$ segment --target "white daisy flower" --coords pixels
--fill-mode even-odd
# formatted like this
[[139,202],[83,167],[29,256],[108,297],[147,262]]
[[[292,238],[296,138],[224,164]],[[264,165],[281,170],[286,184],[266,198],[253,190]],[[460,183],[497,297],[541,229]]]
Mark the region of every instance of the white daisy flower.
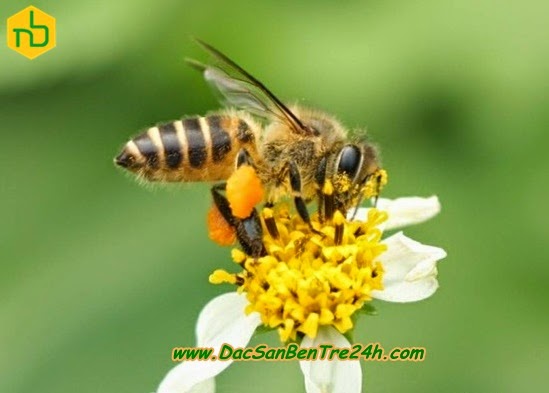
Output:
[[[218,269],[209,279],[214,283],[228,282],[239,286],[237,292],[223,294],[210,301],[201,312],[196,327],[196,347],[211,348],[218,354],[222,344],[227,343],[235,347],[246,347],[258,326],[263,325],[278,329],[282,341],[301,338],[301,347],[313,347],[323,344],[332,344],[337,347],[352,347],[343,334],[354,327],[350,316],[373,298],[393,302],[412,302],[422,300],[432,295],[438,287],[436,263],[447,255],[441,248],[422,244],[407,237],[401,232],[381,240],[382,231],[423,222],[440,212],[440,205],[436,196],[428,198],[411,197],[393,200],[379,199],[377,209],[362,208],[357,211],[355,221],[348,221],[340,214],[334,215],[333,225],[324,225],[321,230],[324,236],[313,235],[307,226],[286,212],[265,212],[276,217],[279,237],[274,239],[267,234],[263,239],[269,255],[256,261],[238,250],[233,250],[233,258],[243,270],[235,275]],[[300,362],[306,393],[357,393],[362,391],[362,374],[359,361],[317,360]],[[228,367],[232,361],[187,361],[176,366],[165,376],[156,393],[203,393],[215,391],[214,377]]]

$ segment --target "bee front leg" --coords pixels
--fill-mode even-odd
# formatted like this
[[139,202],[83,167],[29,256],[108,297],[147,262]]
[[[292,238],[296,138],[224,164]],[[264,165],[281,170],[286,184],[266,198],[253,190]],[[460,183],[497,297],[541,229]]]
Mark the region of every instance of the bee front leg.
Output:
[[377,175],[376,178],[376,192],[373,204],[374,208],[378,207],[377,206],[378,201],[380,192],[381,190],[381,179],[382,179],[381,175]]
[[[357,202],[353,208],[354,209],[353,214],[351,218],[351,221],[355,220],[355,218],[359,210],[359,209],[364,197],[364,192],[361,192],[358,197]],[[375,204],[374,202],[374,207],[376,207],[377,202],[377,198]]]
[[222,194],[226,188],[226,182],[214,185],[211,189],[212,197],[217,208],[227,223],[235,228],[237,238],[245,253],[255,258],[266,255],[266,251],[262,240],[263,236],[261,221],[256,209],[253,209],[251,215],[244,219],[237,218],[233,214],[229,202],[226,197]]

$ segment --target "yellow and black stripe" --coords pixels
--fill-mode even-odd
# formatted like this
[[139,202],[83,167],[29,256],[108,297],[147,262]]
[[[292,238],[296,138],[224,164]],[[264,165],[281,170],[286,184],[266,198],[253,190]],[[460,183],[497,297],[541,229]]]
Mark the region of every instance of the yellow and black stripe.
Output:
[[248,119],[243,119],[237,116],[223,115],[213,115],[204,117],[191,117],[167,123],[159,124],[138,135],[128,142],[121,153],[115,160],[118,165],[138,174],[148,180],[155,181],[209,181],[226,179],[234,168],[234,160],[239,150],[244,147],[254,154],[256,150],[256,145],[257,126]]
[[178,137],[176,128],[174,122],[163,124],[158,126],[159,133],[163,147],[164,151],[164,157],[167,167],[173,169],[178,168],[183,160],[183,156],[181,148],[181,144]]

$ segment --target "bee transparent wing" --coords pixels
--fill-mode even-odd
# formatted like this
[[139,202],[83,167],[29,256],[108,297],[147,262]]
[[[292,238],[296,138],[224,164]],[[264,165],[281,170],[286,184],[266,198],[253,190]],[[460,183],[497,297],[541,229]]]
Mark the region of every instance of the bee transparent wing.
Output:
[[316,132],[302,123],[283,103],[258,80],[218,50],[207,44],[199,40],[196,41],[216,59],[220,62],[220,67],[207,65],[202,64],[193,60],[187,60],[192,66],[202,71],[207,82],[220,92],[226,104],[232,105],[248,111],[257,116],[267,118],[287,124],[291,130],[297,133],[305,135],[314,135]]
[[214,89],[220,93],[222,102],[226,105],[231,105],[248,111],[257,116],[265,118],[275,118],[279,121],[285,121],[285,117],[270,108],[262,99],[258,97],[259,95],[249,83],[231,78],[227,73],[220,69],[206,66],[203,73],[205,79]]

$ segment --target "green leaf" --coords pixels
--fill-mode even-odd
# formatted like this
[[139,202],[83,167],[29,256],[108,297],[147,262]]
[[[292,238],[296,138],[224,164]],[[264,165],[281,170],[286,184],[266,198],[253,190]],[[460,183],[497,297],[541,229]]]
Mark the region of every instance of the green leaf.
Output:
[[377,308],[373,305],[370,303],[366,303],[362,308],[357,311],[361,314],[363,314],[373,316],[377,316],[378,314]]
[[255,335],[259,335],[271,332],[271,331],[275,330],[275,329],[262,324],[256,329],[255,334]]

